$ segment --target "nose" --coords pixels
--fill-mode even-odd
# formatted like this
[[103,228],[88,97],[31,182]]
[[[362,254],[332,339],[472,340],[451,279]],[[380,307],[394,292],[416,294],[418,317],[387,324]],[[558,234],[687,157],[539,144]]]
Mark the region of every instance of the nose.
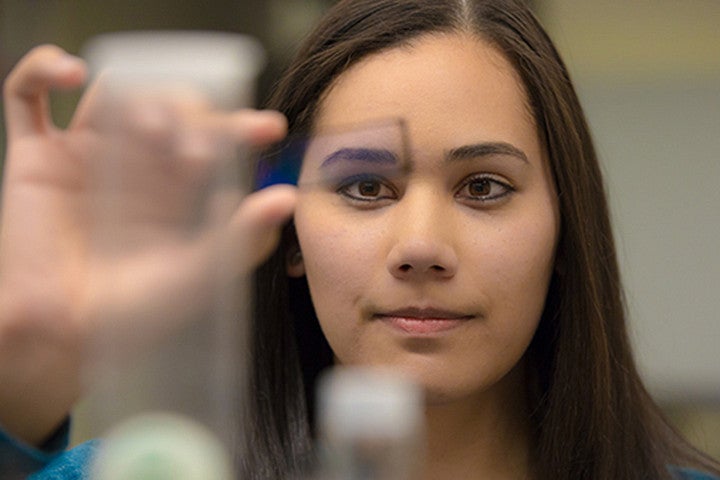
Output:
[[456,274],[458,266],[458,258],[454,247],[448,240],[452,238],[453,232],[447,217],[442,220],[442,212],[416,209],[412,215],[399,215],[395,224],[395,235],[394,242],[387,256],[387,269],[396,278],[405,280],[414,279],[450,279]]

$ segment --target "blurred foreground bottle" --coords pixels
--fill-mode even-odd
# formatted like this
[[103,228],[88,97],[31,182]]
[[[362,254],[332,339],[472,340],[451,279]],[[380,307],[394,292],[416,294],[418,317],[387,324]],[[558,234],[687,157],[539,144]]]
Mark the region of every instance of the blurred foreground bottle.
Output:
[[348,368],[338,367],[324,377],[319,388],[319,419],[321,480],[408,480],[418,478],[422,468],[425,444],[422,393],[418,387],[388,371],[359,368]]

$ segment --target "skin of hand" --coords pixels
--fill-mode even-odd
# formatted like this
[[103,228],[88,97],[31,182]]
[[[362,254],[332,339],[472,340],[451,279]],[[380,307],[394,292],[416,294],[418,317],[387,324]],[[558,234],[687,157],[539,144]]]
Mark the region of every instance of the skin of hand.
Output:
[[[83,391],[80,379],[89,339],[115,329],[135,330],[161,311],[174,316],[172,301],[198,289],[213,261],[231,262],[236,276],[248,275],[276,246],[280,227],[293,212],[296,194],[293,186],[274,186],[245,196],[222,225],[188,239],[174,233],[184,214],[175,201],[195,198],[184,194],[193,188],[211,154],[198,148],[220,139],[233,146],[260,147],[283,137],[287,128],[284,117],[276,112],[243,110],[232,112],[219,111],[188,97],[110,105],[101,88],[93,84],[84,95],[69,126],[63,130],[52,124],[49,108],[49,91],[81,88],[87,75],[83,61],[52,45],[38,46],[25,56],[4,81],[4,95],[8,145],[4,169],[0,231],[0,425],[12,435],[30,444],[39,444],[61,424]],[[131,184],[114,193],[112,200],[126,207],[128,222],[122,231],[123,239],[141,239],[142,248],[109,253],[93,243],[94,213],[99,198],[91,174],[97,163],[119,152],[133,157],[144,170],[122,172]],[[112,323],[132,319],[137,323],[123,327]],[[134,209],[136,205],[160,205],[155,209]],[[176,141],[180,130],[183,141]]]

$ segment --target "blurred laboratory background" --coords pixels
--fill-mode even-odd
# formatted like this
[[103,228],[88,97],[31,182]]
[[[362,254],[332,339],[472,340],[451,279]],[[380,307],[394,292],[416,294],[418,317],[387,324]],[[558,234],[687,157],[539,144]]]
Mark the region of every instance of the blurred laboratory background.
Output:
[[[654,396],[681,430],[695,443],[720,459],[720,28],[720,0],[536,0],[531,3],[566,60],[593,129],[608,184],[631,322],[631,331],[641,370]],[[258,99],[262,99],[310,26],[333,1],[329,0],[106,0],[0,0],[0,78],[4,78],[17,60],[33,46],[50,41],[76,54],[84,42],[98,33],[126,30],[216,30],[248,33],[260,39],[268,54],[268,63],[258,88]],[[78,95],[66,94],[53,96],[57,123],[66,124]],[[4,134],[0,142],[4,153]]]

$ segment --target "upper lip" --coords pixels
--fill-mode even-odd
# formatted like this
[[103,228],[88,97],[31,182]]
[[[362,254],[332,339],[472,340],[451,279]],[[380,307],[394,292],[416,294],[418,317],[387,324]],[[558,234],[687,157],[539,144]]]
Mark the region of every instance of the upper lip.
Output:
[[447,320],[455,320],[468,319],[474,317],[474,315],[440,308],[428,307],[404,307],[406,308],[393,309],[380,312],[374,315],[377,317],[393,317],[408,318],[422,320],[432,320],[436,319]]

